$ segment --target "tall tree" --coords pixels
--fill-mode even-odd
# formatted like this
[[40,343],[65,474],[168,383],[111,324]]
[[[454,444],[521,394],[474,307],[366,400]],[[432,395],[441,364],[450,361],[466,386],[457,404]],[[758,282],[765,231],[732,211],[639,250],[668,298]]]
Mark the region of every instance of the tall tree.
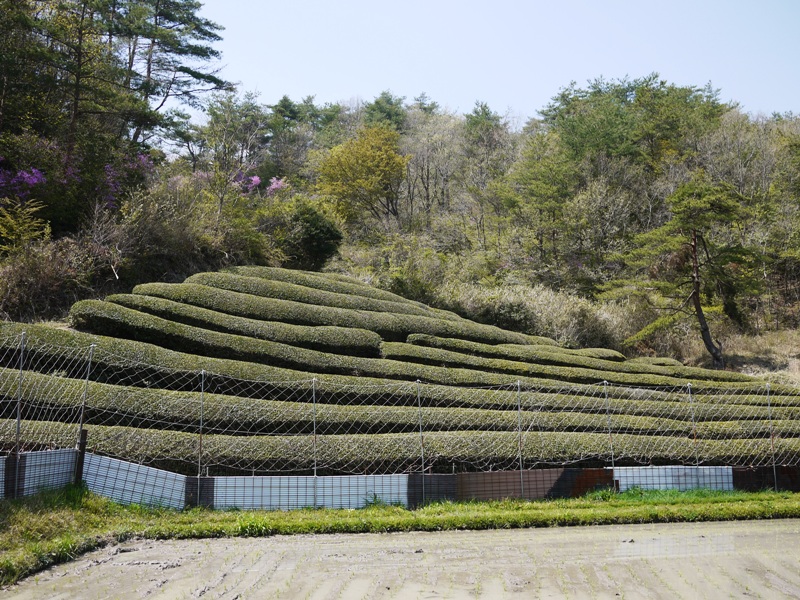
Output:
[[401,197],[401,187],[409,157],[401,154],[399,150],[399,133],[386,127],[379,126],[362,128],[355,138],[331,149],[319,165],[318,188],[320,192],[333,198],[339,211],[347,221],[353,222],[361,220],[365,211],[386,225],[388,219],[399,225],[402,216]]
[[723,311],[734,320],[738,319],[737,294],[753,291],[756,284],[752,271],[755,249],[743,246],[734,231],[743,214],[741,197],[727,185],[711,183],[703,173],[698,173],[692,180],[682,185],[667,199],[671,213],[671,219],[662,226],[639,236],[635,239],[636,248],[625,256],[629,278],[615,283],[645,294],[655,294],[666,302],[665,308],[671,313],[690,312],[694,314],[704,344],[711,357],[714,368],[723,368],[725,364],[722,345],[713,339],[706,315],[708,306],[719,303]]

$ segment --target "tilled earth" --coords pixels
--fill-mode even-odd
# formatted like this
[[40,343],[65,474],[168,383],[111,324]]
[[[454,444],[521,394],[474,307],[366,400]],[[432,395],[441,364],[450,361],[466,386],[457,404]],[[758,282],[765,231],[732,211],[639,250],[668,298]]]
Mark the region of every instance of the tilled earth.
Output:
[[800,519],[753,522],[604,526],[595,527],[390,534],[301,536],[180,541],[134,541],[100,550],[32,577],[0,593],[0,598],[39,599],[247,598],[322,599],[394,598],[398,599],[455,598],[800,598]]

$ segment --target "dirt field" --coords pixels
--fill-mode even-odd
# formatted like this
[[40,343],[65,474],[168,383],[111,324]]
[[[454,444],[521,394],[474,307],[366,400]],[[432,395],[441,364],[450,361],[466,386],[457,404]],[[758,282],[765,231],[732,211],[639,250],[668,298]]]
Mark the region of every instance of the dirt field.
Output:
[[397,599],[460,598],[800,598],[800,520],[540,529],[502,531],[277,537],[258,539],[224,539],[193,541],[136,541],[98,551],[33,577],[0,593],[0,598],[39,599],[244,598],[324,599],[393,598]]

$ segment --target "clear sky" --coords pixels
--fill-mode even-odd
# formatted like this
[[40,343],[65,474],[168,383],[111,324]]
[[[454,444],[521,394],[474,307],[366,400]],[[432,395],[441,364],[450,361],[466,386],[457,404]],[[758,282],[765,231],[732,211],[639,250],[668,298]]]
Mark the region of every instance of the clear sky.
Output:
[[411,101],[422,92],[443,106],[461,113],[470,112],[476,101],[486,101],[493,110],[523,119],[535,116],[559,90],[574,80],[580,85],[601,76],[607,79],[634,78],[657,72],[671,84],[703,86],[710,81],[723,101],[737,101],[748,113],[800,112],[800,0],[534,0],[402,0],[205,0],[201,14],[225,27],[217,48],[223,52],[222,76],[240,84],[240,90],[259,92],[261,103],[272,104],[285,94],[297,101],[312,94],[317,104],[358,99],[369,102],[386,89]]

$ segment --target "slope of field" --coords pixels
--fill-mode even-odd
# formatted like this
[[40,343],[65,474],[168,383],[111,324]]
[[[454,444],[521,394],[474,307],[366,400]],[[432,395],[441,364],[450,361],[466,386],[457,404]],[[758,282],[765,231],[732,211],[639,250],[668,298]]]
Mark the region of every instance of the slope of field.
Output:
[[[739,373],[691,368],[666,360],[628,360],[616,351],[601,348],[567,349],[550,340],[479,324],[340,276],[260,267],[239,267],[228,272],[197,274],[182,284],[145,284],[128,294],[74,304],[71,313],[72,330],[8,323],[0,324],[0,440],[13,439],[15,400],[21,396],[42,410],[27,414],[26,433],[52,444],[70,444],[76,403],[80,400],[95,451],[188,472],[197,464],[200,445],[205,466],[223,472],[300,472],[320,465],[329,472],[398,472],[418,466],[422,433],[427,468],[493,468],[606,460],[610,451],[622,462],[764,464],[770,456],[796,457],[800,448],[800,395],[792,387],[772,386]],[[17,350],[22,332],[27,336],[24,356]],[[82,358],[91,347],[91,365]]]

